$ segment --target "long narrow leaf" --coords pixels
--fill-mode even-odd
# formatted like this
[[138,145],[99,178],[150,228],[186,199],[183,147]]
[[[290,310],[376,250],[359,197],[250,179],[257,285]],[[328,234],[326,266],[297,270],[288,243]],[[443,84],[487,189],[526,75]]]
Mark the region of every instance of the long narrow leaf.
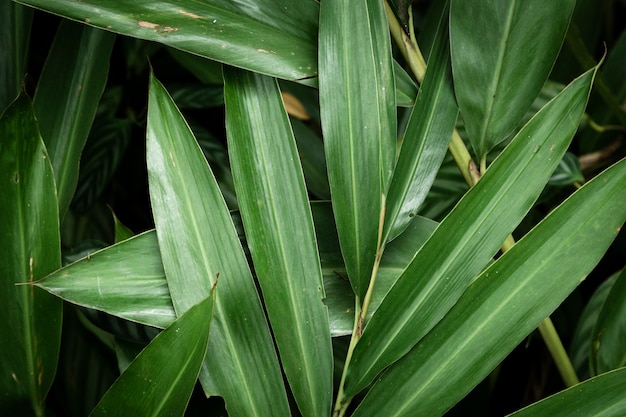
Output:
[[91,417],[106,416],[183,416],[206,354],[215,297],[215,289],[212,296],[189,309],[165,330],[161,333],[141,352],[107,392],[90,415]]
[[269,415],[278,416],[289,414],[286,395],[278,361],[266,319],[243,251],[223,197],[207,163],[191,131],[163,86],[152,75],[150,83],[147,135],[147,154],[149,186],[159,246],[173,304],[178,316],[207,296],[218,275],[220,279],[220,295],[215,304],[215,316],[212,328],[212,340],[201,379],[206,394],[224,396],[230,413],[234,416]]
[[107,79],[110,56],[115,36],[106,32],[64,20],[61,24],[40,78],[34,101],[35,110],[41,131],[49,153],[54,171],[59,201],[59,212],[62,219],[68,207],[76,189],[81,152],[87,139]]
[[22,3],[113,32],[142,39],[159,42],[188,52],[240,67],[287,79],[300,79],[316,75],[316,40],[319,5],[313,0],[290,1],[286,0],[252,0],[244,2],[225,0],[213,0],[200,2],[192,0],[177,1],[173,0],[136,0],[132,1],[100,0],[96,4],[71,0],[23,0]]
[[16,286],[17,283],[31,283],[61,266],[61,259],[58,210],[53,172],[47,152],[38,130],[30,99],[22,93],[0,117],[0,237],[0,253],[4,254],[0,265],[0,315],[4,321],[0,329],[0,409],[15,415],[27,412],[12,409],[22,403],[30,404],[34,413],[38,415],[42,413],[43,402],[54,377],[60,345],[62,314],[62,301],[31,285]]
[[230,159],[239,205],[249,247],[285,372],[301,412],[306,416],[328,416],[331,407],[332,395],[332,352],[327,308],[321,300],[325,298],[322,276],[310,206],[295,141],[276,81],[268,77],[232,68],[224,68],[227,135]]
[[[450,312],[412,351],[392,366],[374,386],[355,414],[360,417],[372,415],[398,416],[441,415],[475,386],[546,317],[569,295],[601,259],[626,219],[626,160],[622,160],[579,190],[477,278]],[[623,392],[614,393],[614,400],[623,401]]]
[[3,62],[0,66],[0,113],[16,98],[18,94],[25,75],[26,58],[27,56],[33,12],[28,8],[10,1],[7,1],[0,4],[0,45],[0,62]]
[[495,254],[506,237],[517,225],[532,206],[565,152],[583,114],[595,72],[595,67],[574,81],[539,112],[519,133],[506,149],[493,163],[481,179],[464,197],[443,221],[387,295],[376,313],[366,326],[353,354],[345,385],[347,395],[354,394],[371,382],[380,371],[410,350],[446,313],[456,302],[471,279],[482,270]]
[[410,117],[394,174],[390,185],[386,208],[385,229],[383,233],[383,241],[391,240],[401,233],[416,215],[419,208],[428,193],[446,153],[458,112],[452,84],[448,30],[448,7],[444,11],[439,29],[429,59],[429,64],[414,107]]
[[355,2],[344,0],[322,2],[320,11],[319,56],[320,75],[319,80],[321,116],[331,194],[341,247],[350,281],[356,294],[362,299],[367,289],[376,255],[380,221],[387,187],[392,172],[395,155],[396,120],[393,69],[389,36],[383,3],[378,0],[371,0]]
[[550,417],[558,415],[566,415],[570,417],[586,417],[591,416],[600,417],[621,417],[626,415],[626,398],[623,394],[624,386],[626,386],[626,368],[600,375],[529,406],[508,416],[513,417]]
[[575,4],[574,0],[547,2],[540,0],[515,1],[511,0],[451,0],[450,29],[452,62],[456,95],[461,113],[464,119],[472,147],[479,158],[484,156],[491,148],[506,138],[516,126],[539,92],[546,80],[562,45]]

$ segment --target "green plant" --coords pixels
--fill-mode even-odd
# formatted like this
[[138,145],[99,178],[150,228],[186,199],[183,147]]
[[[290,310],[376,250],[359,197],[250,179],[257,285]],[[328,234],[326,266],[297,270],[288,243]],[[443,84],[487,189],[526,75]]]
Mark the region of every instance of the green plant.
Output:
[[[514,415],[625,415],[625,281],[622,225],[626,219],[626,160],[616,139],[625,128],[624,31],[609,32],[610,25],[583,26],[593,3],[483,0],[419,3],[374,0],[122,1],[19,0],[24,4],[68,18],[61,22],[40,75],[23,76],[38,67],[27,61],[51,16],[12,2],[2,3],[3,68],[0,89],[0,210],[5,262],[1,262],[0,407],[13,415],[210,415],[401,416],[489,412],[463,398],[495,399],[496,383],[508,377],[503,365],[522,342],[538,345],[532,336],[538,327],[563,381],[551,383],[560,392]],[[601,66],[592,59],[598,26],[611,43]],[[124,222],[142,233],[135,235],[115,217],[111,228],[103,200],[124,220],[137,210],[145,219]],[[554,311],[573,341],[569,356],[550,318]],[[587,303],[579,284],[593,271],[597,289]],[[135,152],[145,143],[147,187]],[[587,304],[580,317],[557,308]],[[26,92],[32,79],[37,82],[32,102]],[[607,271],[593,268],[613,257]],[[137,84],[148,85],[147,103]],[[150,195],[147,203],[132,193]]]

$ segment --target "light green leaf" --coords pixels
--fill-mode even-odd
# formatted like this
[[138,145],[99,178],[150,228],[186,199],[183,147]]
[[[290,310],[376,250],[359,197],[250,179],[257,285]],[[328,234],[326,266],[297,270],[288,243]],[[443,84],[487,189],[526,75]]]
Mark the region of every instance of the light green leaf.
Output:
[[125,319],[161,328],[169,326],[176,318],[162,264],[155,232],[149,231],[96,252],[49,275],[34,284],[66,300],[84,307],[101,310]]
[[224,94],[226,109],[226,127],[231,165],[242,219],[256,274],[262,289],[266,307],[285,372],[300,410],[305,416],[327,416],[331,410],[332,392],[332,356],[328,312],[321,300],[325,297],[321,270],[311,211],[297,148],[276,80],[265,76],[231,68],[224,68]]
[[626,268],[616,279],[602,307],[592,332],[591,354],[590,357],[592,370],[597,375],[626,365],[626,324],[623,319],[626,315]]
[[481,159],[494,146],[506,138],[519,122],[543,86],[557,57],[565,36],[575,4],[573,0],[550,2],[535,0],[521,2],[510,0],[451,0],[450,30],[452,63],[456,96],[474,152]]
[[289,414],[286,395],[278,361],[270,333],[249,267],[227,208],[214,177],[190,129],[162,85],[152,75],[150,85],[147,130],[147,156],[149,187],[160,251],[174,307],[178,315],[208,296],[214,281],[220,276],[220,295],[215,304],[215,320],[212,326],[212,341],[201,378],[206,395],[222,395],[232,416],[268,415],[280,416]]
[[551,396],[510,415],[510,417],[550,417],[560,415],[566,415],[570,417],[621,417],[626,415],[626,398],[623,394],[623,390],[626,385],[626,369],[622,368],[613,372],[606,373]]
[[141,352],[107,392],[89,416],[95,417],[100,416],[117,416],[124,417],[129,415],[146,416],[183,416],[206,354],[215,296],[214,291],[212,296],[190,308],[165,330],[155,337],[151,343]]
[[[441,415],[465,395],[484,378],[546,317],[551,314],[596,265],[617,235],[619,229],[626,219],[626,158],[607,170],[575,193],[480,275],[467,289],[456,305],[424,339],[385,373],[372,388],[354,415],[360,417],[372,415],[398,416]],[[623,398],[623,392],[614,392],[614,400]]]
[[315,76],[317,72],[316,59],[316,43],[319,6],[314,0],[252,0],[248,1],[212,0],[200,2],[192,0],[177,1],[173,0],[137,0],[131,1],[99,0],[96,5],[85,2],[70,0],[22,0],[20,2],[58,15],[127,36],[158,42],[188,52],[239,67],[287,79],[300,79]]
[[13,408],[29,403],[36,415],[43,414],[43,403],[55,374],[60,344],[62,317],[62,304],[60,300],[31,285],[15,285],[19,283],[31,283],[61,266],[59,222],[54,176],[47,151],[39,133],[31,102],[25,94],[21,94],[0,116],[0,214],[0,252],[4,258],[0,265],[0,315],[4,323],[0,327],[0,409],[10,413]]
[[366,325],[362,336],[354,351],[345,384],[346,395],[353,395],[370,383],[379,372],[409,351],[446,313],[456,302],[470,281],[487,265],[506,237],[517,225],[533,205],[568,146],[582,116],[595,72],[594,68],[576,79],[530,121],[489,168],[478,183],[468,192],[442,222],[386,296],[377,312]]
[[62,219],[75,192],[78,179],[80,156],[88,136],[107,79],[110,57],[115,38],[112,34],[90,27],[63,20],[59,28],[40,78],[34,100],[35,109],[41,132],[48,150],[55,175],[59,204],[59,212]]
[[375,0],[352,2],[343,0],[321,2],[319,41],[319,68],[320,110],[333,207],[342,251],[351,284],[358,297],[362,299],[367,289],[376,255],[379,231],[386,192],[393,168],[396,146],[396,112],[394,80],[390,41],[385,12],[381,1]]
[[6,1],[0,4],[0,45],[0,62],[3,62],[0,66],[0,112],[2,112],[17,96],[25,76],[25,71],[33,12],[28,8],[15,3],[11,1]]
[[441,23],[429,60],[429,64],[407,126],[388,194],[383,238],[383,242],[394,239],[404,230],[417,214],[419,208],[428,193],[446,153],[458,112],[453,90],[450,62],[448,30],[447,22],[448,15],[446,7]]

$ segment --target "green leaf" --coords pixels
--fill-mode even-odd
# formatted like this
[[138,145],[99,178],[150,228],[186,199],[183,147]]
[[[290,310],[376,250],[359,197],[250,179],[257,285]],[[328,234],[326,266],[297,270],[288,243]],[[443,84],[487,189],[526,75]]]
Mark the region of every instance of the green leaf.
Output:
[[446,153],[458,113],[452,85],[447,20],[447,7],[442,15],[442,21],[429,60],[429,64],[407,126],[388,194],[383,242],[394,239],[404,230],[416,215],[420,206],[428,193]]
[[242,219],[256,274],[262,289],[266,307],[281,358],[283,368],[301,412],[308,416],[327,416],[331,410],[333,362],[327,309],[322,301],[325,297],[321,270],[311,211],[295,141],[276,80],[265,76],[230,68],[224,68],[224,94],[226,109],[226,127],[232,170]]
[[121,222],[115,214],[111,208],[111,213],[113,218],[114,224],[114,233],[115,237],[114,238],[115,243],[117,243],[127,239],[129,239],[135,235],[132,231]]
[[474,152],[482,159],[491,148],[506,138],[519,122],[543,86],[557,57],[565,36],[575,4],[573,0],[546,3],[540,0],[532,0],[523,2],[495,0],[453,0],[451,4],[450,25],[451,51],[456,96]]
[[396,116],[395,91],[390,41],[385,12],[381,1],[369,0],[364,2],[330,1],[321,3],[319,41],[319,81],[321,118],[333,206],[342,251],[351,285],[361,300],[367,291],[377,250],[378,238],[387,187],[392,173],[396,147]]
[[[626,184],[626,158],[607,170],[575,193],[480,275],[467,289],[456,305],[424,339],[385,373],[372,388],[353,416],[360,417],[371,415],[397,416],[404,415],[441,415],[465,395],[484,378],[546,317],[551,314],[596,265],[617,235],[619,229],[626,219],[626,195],[623,191]],[[613,394],[617,397],[623,398],[622,392]]]
[[574,81],[546,106],[524,127],[503,152],[442,222],[386,296],[377,312],[366,325],[362,336],[354,351],[344,387],[347,395],[352,395],[368,385],[380,371],[409,351],[446,313],[456,302],[468,284],[488,263],[504,241],[533,205],[568,146],[582,116],[595,72],[594,68]]
[[95,417],[100,416],[126,416],[133,414],[140,416],[183,416],[206,354],[215,297],[214,290],[212,296],[190,308],[148,345],[130,365],[107,392],[89,416]]
[[80,156],[88,136],[107,79],[110,57],[115,38],[112,34],[90,27],[63,20],[59,28],[40,78],[34,100],[35,109],[41,132],[49,152],[55,175],[59,204],[59,212],[62,219],[75,192],[78,180]]
[[208,165],[190,129],[162,85],[152,75],[150,85],[147,130],[147,157],[149,186],[160,252],[173,304],[178,316],[207,296],[217,276],[221,276],[220,295],[215,304],[215,321],[212,326],[212,340],[201,380],[206,395],[222,395],[232,416],[265,415],[280,416],[289,414],[286,395],[278,361],[268,325],[243,251],[226,205]]
[[322,200],[330,200],[330,190],[328,180],[323,141],[317,136],[301,121],[292,118],[291,122],[298,149],[300,159],[307,186],[311,193]]
[[47,152],[38,130],[30,99],[22,93],[5,111],[0,117],[0,214],[0,251],[3,255],[3,260],[0,264],[0,315],[4,322],[0,329],[0,409],[8,411],[22,403],[30,404],[36,415],[41,415],[44,400],[54,377],[59,352],[62,318],[62,304],[60,300],[31,285],[15,285],[19,283],[31,283],[61,266],[61,259],[58,210],[53,172]]
[[161,328],[169,326],[176,318],[162,264],[155,231],[149,231],[91,254],[76,262],[56,271],[34,284],[68,301],[88,308],[101,310],[125,319]]
[[626,365],[626,325],[623,319],[626,314],[626,268],[616,279],[602,307],[592,332],[592,342],[591,346],[592,350],[590,357],[592,370],[597,374],[603,373]]
[[61,16],[124,35],[157,42],[188,52],[239,67],[287,79],[300,79],[317,75],[316,56],[316,44],[319,4],[313,0],[252,0],[244,2],[235,2],[228,0],[214,0],[199,2],[192,0],[177,1],[173,0],[138,0],[121,2],[117,0],[98,0],[97,5],[71,0],[24,0],[20,2]]
[[601,417],[620,417],[626,414],[626,398],[623,394],[623,389],[626,384],[626,369],[621,369],[613,372],[606,373],[551,396],[510,415],[510,417],[550,417],[558,415],[566,415],[570,417],[586,417],[590,416]]
[[414,105],[416,97],[418,93],[418,88],[415,82],[407,72],[394,59],[393,63],[394,69],[394,75],[396,87],[396,98],[398,106],[410,107]]
[[33,11],[28,8],[15,3],[11,1],[7,1],[0,4],[0,45],[3,45],[0,49],[0,83],[0,112],[2,112],[18,95],[26,73],[25,67],[28,50]]

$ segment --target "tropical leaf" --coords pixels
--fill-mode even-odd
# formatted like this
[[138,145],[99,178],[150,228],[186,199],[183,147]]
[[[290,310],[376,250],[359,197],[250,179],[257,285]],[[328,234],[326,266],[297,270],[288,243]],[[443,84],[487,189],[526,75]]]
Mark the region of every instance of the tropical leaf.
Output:
[[442,222],[386,296],[377,312],[366,325],[362,336],[354,351],[345,382],[346,395],[353,395],[370,383],[379,372],[409,351],[446,313],[456,302],[469,283],[489,262],[507,236],[523,218],[533,205],[568,146],[582,116],[595,72],[594,68],[574,81],[532,119],[493,163],[481,179],[462,199]]
[[321,118],[333,207],[342,251],[351,284],[360,300],[364,297],[368,287],[378,247],[385,197],[395,158],[396,115],[395,92],[390,40],[383,3],[377,0],[369,0],[364,2],[334,1],[321,3],[319,39],[319,82]]
[[109,61],[115,39],[114,35],[101,30],[63,20],[60,26],[40,78],[34,100],[35,109],[41,132],[49,152],[55,175],[59,204],[59,212],[62,219],[75,192],[78,179],[81,153],[87,140],[108,75]]
[[229,152],[241,215],[256,274],[262,289],[266,307],[281,358],[283,368],[301,412],[308,416],[327,416],[331,408],[332,396],[332,353],[327,309],[322,301],[325,297],[321,270],[311,212],[295,141],[276,80],[265,76],[230,68],[224,68],[227,137]]
[[0,407],[3,411],[19,413],[17,408],[30,403],[32,413],[39,415],[43,413],[44,400],[55,374],[60,344],[62,317],[62,302],[33,285],[15,285],[19,283],[31,283],[61,266],[59,219],[54,177],[48,154],[38,130],[31,101],[25,94],[21,94],[0,116],[0,230],[1,237],[0,248],[4,260],[0,264],[0,315],[3,319],[3,324],[0,328]]
[[494,0],[477,0],[467,1],[451,0],[450,29],[452,63],[456,96],[474,152],[481,160],[491,148],[506,138],[519,122],[545,83],[563,42],[575,4],[572,0],[547,3],[537,0],[522,2]]
[[183,416],[206,354],[215,295],[213,295],[197,305],[190,308],[165,330],[161,333],[139,354],[102,398],[90,416],[127,416],[132,413],[141,416]]
[[147,134],[147,155],[149,188],[161,256],[174,308],[178,316],[207,296],[217,277],[221,277],[220,296],[215,303],[215,314],[212,326],[212,340],[200,378],[206,395],[222,395],[232,416],[267,415],[280,416],[289,414],[286,395],[278,361],[270,333],[249,267],[227,208],[214,177],[190,129],[162,85],[152,76],[150,82]]
[[24,79],[32,19],[33,13],[31,9],[20,5],[14,2],[3,2],[0,6],[0,21],[3,23],[0,26],[0,44],[2,47],[0,50],[0,60],[3,64],[0,67],[0,113],[16,98],[20,91],[21,86]]
[[190,0],[177,1],[173,0],[138,0],[130,2],[122,2],[115,0],[99,0],[97,5],[69,0],[25,0],[20,2],[64,17],[124,35],[157,42],[201,56],[243,68],[287,79],[300,79],[315,76],[317,72],[316,59],[316,44],[319,4],[312,0],[291,1],[287,0],[255,0],[243,2],[235,2],[227,0],[213,0],[202,2]]
[[355,417],[383,414],[387,416],[441,415],[464,396],[485,377],[546,317],[553,312],[595,266],[602,257],[626,219],[626,196],[623,192],[626,181],[626,159],[608,169],[575,193],[473,281],[455,306],[431,332],[414,348],[394,365],[377,381],[355,413]]

